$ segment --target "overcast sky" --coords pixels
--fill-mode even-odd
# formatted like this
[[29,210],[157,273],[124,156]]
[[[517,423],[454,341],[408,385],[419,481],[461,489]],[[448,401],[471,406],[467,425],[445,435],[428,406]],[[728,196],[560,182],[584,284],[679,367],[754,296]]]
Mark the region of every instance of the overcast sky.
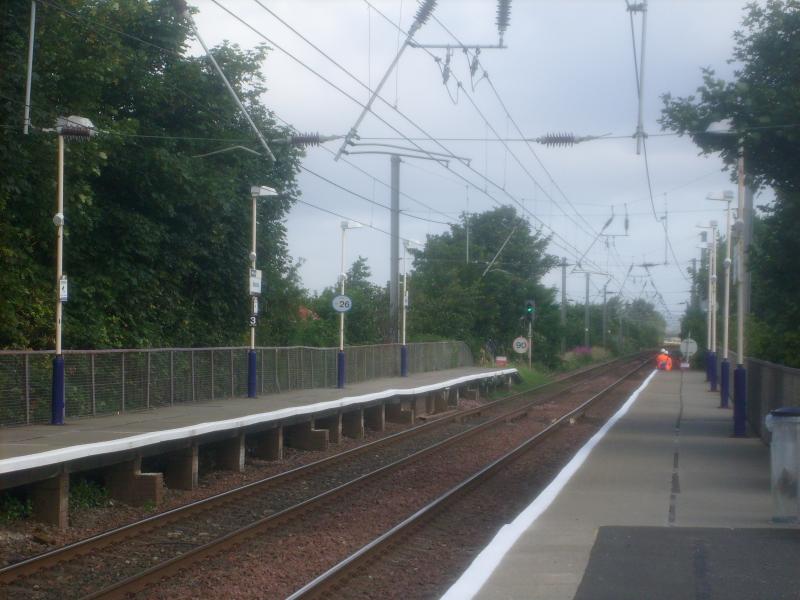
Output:
[[[593,269],[610,273],[609,291],[617,291],[631,263],[664,263],[664,231],[652,214],[643,157],[636,155],[634,139],[599,140],[563,149],[509,142],[510,153],[496,141],[445,141],[447,151],[471,159],[472,171],[452,159],[449,170],[430,160],[404,159],[401,168],[401,237],[424,241],[426,235],[441,233],[464,211],[479,212],[510,203],[553,238],[550,251],[573,262],[587,249],[613,211],[618,217],[605,233],[622,234],[625,204],[630,218],[629,236],[599,240],[588,255]],[[624,1],[513,0],[505,49],[483,49],[475,82],[484,70],[526,138],[552,133],[633,135],[636,125],[637,104],[630,22]],[[280,117],[300,130],[342,135],[352,127],[362,108],[276,47],[279,46],[364,104],[397,52],[397,29],[361,0],[260,1],[357,78],[360,84],[325,58],[263,8],[250,0],[219,0],[222,4],[275,44],[263,67],[269,89],[262,101]],[[700,157],[689,139],[653,136],[647,142],[655,205],[660,217],[668,210],[668,231],[678,260],[649,269],[670,313],[654,301],[644,268],[634,268],[623,292],[629,300],[644,294],[675,324],[680,316],[690,288],[680,271],[699,253],[697,224],[716,219],[724,223],[723,204],[704,200],[709,192],[735,189],[717,157]],[[678,97],[693,93],[701,82],[700,67],[709,66],[728,79],[736,66],[727,64],[745,1],[651,0],[646,19],[644,128],[649,134],[659,133],[660,96],[667,91]],[[430,135],[439,138],[496,138],[481,116],[503,137],[519,137],[487,81],[479,81],[473,89],[467,60],[461,50],[452,53],[450,81],[444,87],[440,67],[425,50],[408,48],[380,95]],[[348,232],[347,262],[366,255],[376,283],[384,284],[389,278],[389,156],[356,155],[335,163],[331,152],[317,148],[309,150],[303,165],[378,204],[355,197],[305,172],[299,176],[302,200],[371,226]],[[292,257],[305,260],[301,272],[304,285],[314,291],[335,283],[338,271],[341,218],[298,202],[286,222]],[[497,44],[494,0],[439,0],[434,15],[463,43]],[[196,20],[201,35],[211,46],[228,39],[247,49],[265,40],[210,1],[202,0]],[[373,5],[406,31],[418,7],[415,0],[374,0]],[[390,137],[383,143],[411,145],[373,115],[367,115],[358,130],[362,138]],[[379,100],[374,111],[410,138],[425,135]],[[414,37],[419,43],[442,44],[454,42],[440,24],[431,19]],[[571,273],[567,285],[568,298],[582,302],[585,276]],[[591,294],[596,302],[606,278],[594,274]],[[547,276],[547,283],[560,288],[560,271]],[[433,142],[417,142],[428,150],[444,151]],[[637,42],[641,32],[638,14],[635,23]],[[431,50],[443,62],[445,50]],[[325,144],[335,153],[340,142]],[[475,184],[469,188],[460,176]]]

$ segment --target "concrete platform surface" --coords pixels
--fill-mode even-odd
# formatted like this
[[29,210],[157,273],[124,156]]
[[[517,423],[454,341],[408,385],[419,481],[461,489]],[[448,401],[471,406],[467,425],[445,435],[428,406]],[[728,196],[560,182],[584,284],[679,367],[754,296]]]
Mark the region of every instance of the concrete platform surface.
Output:
[[[695,528],[753,528],[761,546],[769,546],[774,552],[736,554],[734,548],[750,539],[747,534],[730,534],[731,552],[725,561],[715,561],[714,578],[735,577],[737,568],[747,566],[747,572],[756,573],[759,567],[748,562],[774,560],[779,545],[795,547],[785,560],[796,560],[798,536],[769,538],[762,531],[778,529],[771,521],[769,450],[758,437],[732,438],[732,411],[718,408],[719,394],[708,392],[703,373],[697,372],[655,372],[612,419],[515,521],[504,527],[443,597],[449,600],[575,599],[600,529],[611,526],[664,528],[658,535],[651,528],[636,535],[641,543],[631,547],[629,567],[614,562],[617,596],[610,594],[594,596],[592,587],[581,587],[579,598],[665,598],[657,589],[663,579],[658,569],[663,564],[658,555],[643,552],[648,536],[685,553],[671,568],[671,574],[685,578],[692,593],[668,596],[674,598],[733,598],[713,592],[698,576],[698,558],[686,555],[697,537]],[[784,562],[795,584],[792,597],[800,597],[800,571]],[[707,542],[717,552],[726,534],[710,532]],[[639,594],[631,596],[625,590],[632,577],[640,581]],[[747,597],[775,598],[767,586],[762,594]],[[600,557],[610,541],[601,535]],[[643,591],[650,581],[652,593]],[[593,575],[586,585],[599,581]],[[608,568],[598,566],[608,576]]]
[[799,595],[797,565],[800,565],[800,530],[744,528],[608,527],[601,527],[585,573],[574,600],[668,600],[693,598],[700,600],[723,599],[730,600],[747,599],[796,600]]
[[385,378],[349,385],[344,389],[320,388],[265,395],[255,399],[241,398],[194,403],[186,403],[139,412],[71,420],[62,426],[36,425],[0,429],[0,474],[71,460],[96,453],[118,452],[151,444],[261,423],[268,421],[358,405],[396,396],[410,396],[493,376],[516,373],[516,369],[498,369],[466,367],[417,374],[406,377]]

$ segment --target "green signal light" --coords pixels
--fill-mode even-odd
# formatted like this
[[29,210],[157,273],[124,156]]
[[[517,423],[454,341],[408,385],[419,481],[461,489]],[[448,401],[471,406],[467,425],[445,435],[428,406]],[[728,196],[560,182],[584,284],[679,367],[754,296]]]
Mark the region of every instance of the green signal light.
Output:
[[530,300],[526,301],[526,316],[529,318],[533,316],[535,312],[535,303],[533,300]]

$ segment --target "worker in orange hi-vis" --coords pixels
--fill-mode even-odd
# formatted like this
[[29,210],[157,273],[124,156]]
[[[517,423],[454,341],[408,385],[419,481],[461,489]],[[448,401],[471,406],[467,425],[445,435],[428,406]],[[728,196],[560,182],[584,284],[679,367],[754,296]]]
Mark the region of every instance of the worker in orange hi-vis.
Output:
[[667,371],[671,371],[673,366],[672,360],[668,353],[667,356],[666,366],[665,368]]
[[656,365],[659,370],[671,370],[671,359],[668,354],[667,350],[662,348],[660,352],[656,358]]

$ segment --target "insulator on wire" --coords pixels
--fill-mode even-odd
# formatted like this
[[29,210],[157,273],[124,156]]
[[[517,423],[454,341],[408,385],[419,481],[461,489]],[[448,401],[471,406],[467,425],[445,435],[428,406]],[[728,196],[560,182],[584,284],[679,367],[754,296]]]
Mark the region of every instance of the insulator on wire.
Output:
[[474,56],[470,64],[470,74],[473,79],[477,71],[479,64],[479,57],[480,49],[476,49]]
[[416,13],[414,25],[418,28],[424,24],[429,18],[435,7],[437,0],[422,0]]
[[510,23],[510,10],[511,0],[498,0],[497,7],[497,15],[496,24],[501,40]]
[[90,136],[89,136],[84,128],[77,127],[73,128],[67,127],[63,127],[60,131],[60,135],[66,140],[72,142],[79,142],[88,140]]
[[629,219],[627,207],[627,204],[624,205],[625,209],[625,218],[624,223],[625,233],[628,234],[629,228]]
[[291,145],[306,147],[317,146],[320,144],[320,134],[318,133],[306,133],[291,135],[289,141]]
[[573,133],[551,133],[535,139],[536,142],[546,146],[561,147],[567,147],[578,143],[578,141]]

